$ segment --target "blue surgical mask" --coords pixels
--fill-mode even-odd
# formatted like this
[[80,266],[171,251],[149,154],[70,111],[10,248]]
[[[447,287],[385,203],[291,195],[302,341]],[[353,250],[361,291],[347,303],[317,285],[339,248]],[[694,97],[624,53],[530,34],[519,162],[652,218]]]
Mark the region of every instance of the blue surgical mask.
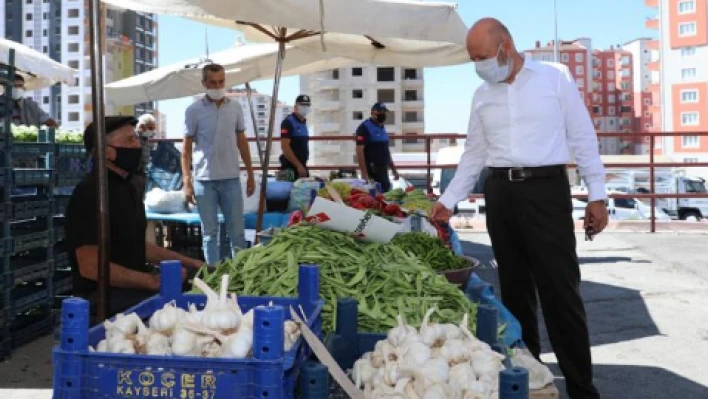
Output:
[[499,54],[501,51],[501,44],[500,44],[497,55],[495,57],[475,62],[475,69],[479,77],[489,83],[494,84],[502,82],[508,79],[511,74],[512,67],[511,59],[507,60],[506,65],[501,65],[499,61]]

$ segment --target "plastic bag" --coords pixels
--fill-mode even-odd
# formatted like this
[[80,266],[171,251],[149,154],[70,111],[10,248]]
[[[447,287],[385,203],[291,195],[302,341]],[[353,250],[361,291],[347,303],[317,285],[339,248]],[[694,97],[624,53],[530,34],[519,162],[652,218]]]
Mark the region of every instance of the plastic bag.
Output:
[[260,177],[255,178],[255,187],[254,194],[250,197],[247,196],[247,190],[246,179],[241,179],[241,186],[243,202],[243,210],[244,214],[251,213],[257,213],[258,209],[260,194]]
[[529,389],[533,390],[542,389],[547,385],[554,381],[554,376],[548,367],[539,362],[527,350],[521,349],[516,349],[514,355],[510,358],[511,362],[514,367],[521,367],[527,369],[529,374]]
[[313,179],[301,179],[296,181],[291,192],[288,207],[288,211],[292,212],[298,210],[308,209],[318,190],[322,187],[322,183],[320,181]]
[[147,210],[151,212],[162,213],[182,213],[188,211],[186,199],[183,191],[165,191],[159,188],[154,188],[146,194],[144,202]]

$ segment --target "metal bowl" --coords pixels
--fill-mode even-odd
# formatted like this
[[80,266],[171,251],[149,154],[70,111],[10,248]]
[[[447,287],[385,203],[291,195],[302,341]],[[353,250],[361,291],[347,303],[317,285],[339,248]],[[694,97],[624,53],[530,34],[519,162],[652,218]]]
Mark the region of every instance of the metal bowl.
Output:
[[439,271],[438,274],[444,275],[448,281],[452,284],[463,287],[465,285],[466,285],[474,269],[480,265],[480,261],[478,259],[467,256],[461,255],[461,257],[465,259],[469,262],[469,266],[464,268],[451,270]]

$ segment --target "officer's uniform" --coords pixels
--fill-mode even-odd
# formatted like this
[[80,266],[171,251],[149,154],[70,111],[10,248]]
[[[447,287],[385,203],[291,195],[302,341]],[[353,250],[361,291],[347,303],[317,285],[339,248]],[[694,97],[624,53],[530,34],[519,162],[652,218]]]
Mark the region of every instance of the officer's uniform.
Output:
[[389,146],[389,138],[384,126],[370,118],[361,123],[356,132],[356,136],[357,145],[364,146],[364,155],[366,168],[370,179],[381,184],[383,192],[388,192],[391,188],[391,184],[388,172],[391,161],[391,156]]
[[[307,164],[309,157],[309,133],[307,125],[307,119],[300,116],[294,113],[290,113],[281,123],[281,139],[290,139],[290,147],[300,163],[307,169]],[[287,159],[283,153],[279,158],[281,165],[281,170],[292,174],[292,180],[296,180],[298,175],[296,166]],[[296,103],[310,105],[310,100],[309,96],[301,95],[296,98]]]

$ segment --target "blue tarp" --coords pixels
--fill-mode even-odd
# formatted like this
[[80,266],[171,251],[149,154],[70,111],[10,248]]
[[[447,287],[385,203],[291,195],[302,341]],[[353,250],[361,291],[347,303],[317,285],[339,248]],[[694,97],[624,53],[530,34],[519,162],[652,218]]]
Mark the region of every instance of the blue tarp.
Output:
[[[504,330],[500,338],[502,344],[508,347],[523,346],[522,339],[521,327],[519,322],[494,294],[493,286],[480,278],[476,273],[472,273],[467,285],[465,294],[471,301],[487,305],[493,306],[498,309],[499,323],[505,326]],[[452,250],[458,254],[463,254],[462,246],[457,233],[453,231],[451,234],[451,240]]]

